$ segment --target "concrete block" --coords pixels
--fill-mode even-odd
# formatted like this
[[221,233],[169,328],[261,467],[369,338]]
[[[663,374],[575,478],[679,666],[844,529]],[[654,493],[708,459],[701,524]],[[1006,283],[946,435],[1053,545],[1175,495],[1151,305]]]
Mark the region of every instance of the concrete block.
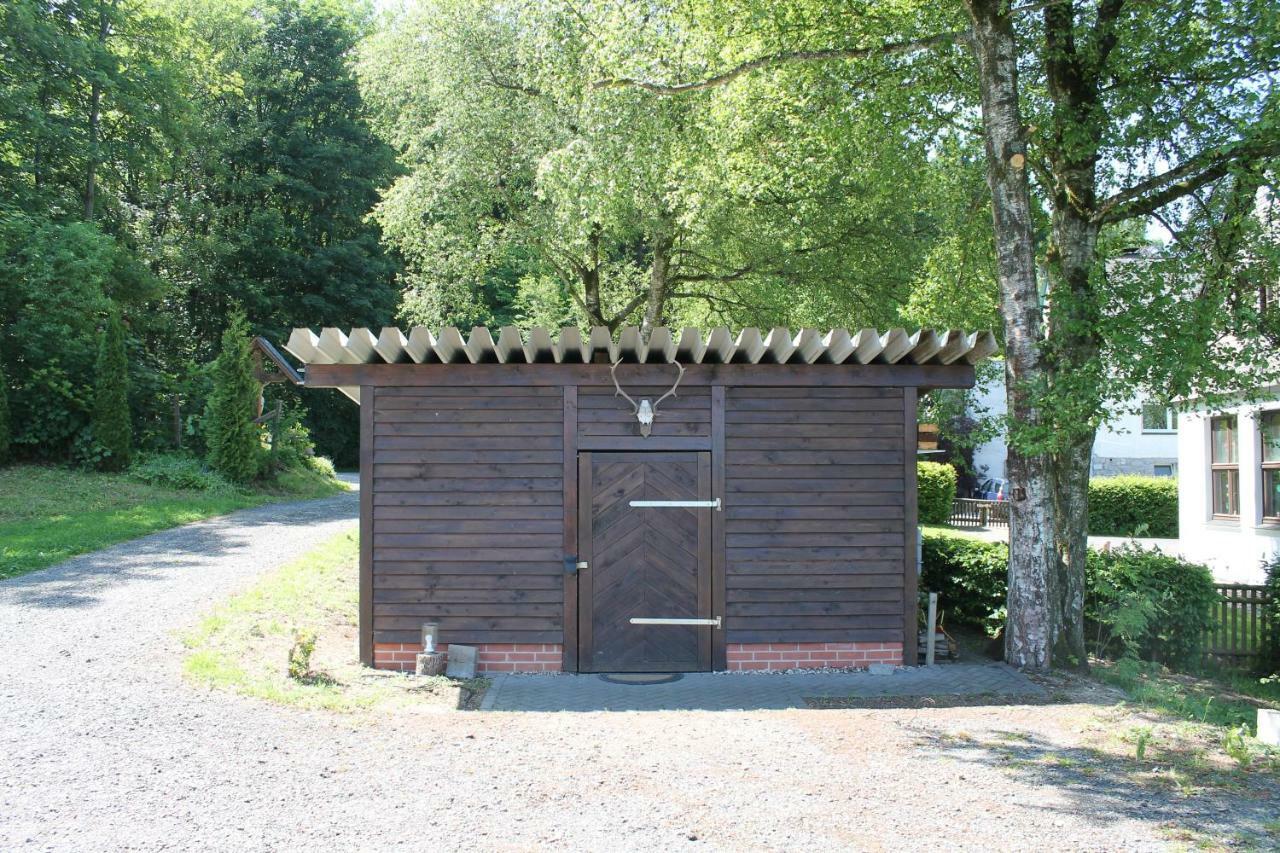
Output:
[[1257,713],[1257,736],[1260,741],[1271,746],[1280,746],[1280,711],[1268,709],[1259,709]]
[[476,677],[477,668],[477,649],[473,646],[450,644],[448,648],[448,660],[446,674],[450,678],[468,679]]
[[886,675],[892,675],[895,669],[895,667],[889,664],[879,663],[873,663],[869,665],[868,670],[871,675],[883,676]]

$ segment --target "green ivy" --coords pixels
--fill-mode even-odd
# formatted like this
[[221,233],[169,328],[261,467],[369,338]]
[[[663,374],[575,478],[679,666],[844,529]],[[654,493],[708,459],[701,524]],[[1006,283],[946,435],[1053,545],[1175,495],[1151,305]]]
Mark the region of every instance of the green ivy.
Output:
[[1094,478],[1089,484],[1089,532],[1094,535],[1115,536],[1139,536],[1163,538],[1178,538],[1178,490],[1176,478],[1126,475],[1110,477]]
[[917,463],[917,485],[919,521],[923,524],[945,524],[949,520],[956,494],[957,484],[957,474],[955,468],[948,464],[922,461]]

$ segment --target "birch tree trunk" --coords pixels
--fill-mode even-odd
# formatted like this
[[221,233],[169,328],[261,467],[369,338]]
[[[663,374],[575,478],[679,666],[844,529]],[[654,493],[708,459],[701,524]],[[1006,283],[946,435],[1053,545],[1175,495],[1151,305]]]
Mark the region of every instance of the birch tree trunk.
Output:
[[[1016,40],[1011,21],[1001,0],[966,0],[973,27],[971,44],[977,60],[987,165],[987,180],[992,198],[998,273],[1006,341],[1006,382],[1009,412],[1014,421],[1034,427],[1042,421],[1034,394],[1047,378],[1042,345],[1042,309],[1037,286],[1030,192],[1026,170],[1026,136],[1020,115]],[[1056,527],[1050,461],[1044,454],[1027,454],[1010,441],[1007,468],[1014,487],[1010,496],[1010,552],[1005,659],[1016,667],[1049,668],[1059,631],[1059,573],[1054,541]]]

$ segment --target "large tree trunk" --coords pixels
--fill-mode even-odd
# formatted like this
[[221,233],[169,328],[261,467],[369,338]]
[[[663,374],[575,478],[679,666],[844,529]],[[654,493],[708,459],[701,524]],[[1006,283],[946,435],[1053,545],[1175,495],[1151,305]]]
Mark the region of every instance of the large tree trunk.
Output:
[[1098,130],[1107,120],[1098,96],[1099,75],[1116,40],[1114,27],[1122,0],[1109,0],[1098,11],[1098,20],[1088,50],[1078,49],[1074,6],[1068,3],[1051,4],[1044,9],[1044,67],[1052,108],[1048,154],[1051,174],[1052,236],[1046,259],[1049,284],[1048,350],[1051,393],[1058,389],[1069,406],[1056,405],[1052,431],[1057,438],[1052,467],[1062,632],[1054,655],[1058,663],[1088,667],[1083,630],[1087,546],[1088,490],[1096,419],[1102,408],[1099,321],[1098,292],[1093,278],[1106,274],[1098,265],[1097,246],[1100,227],[1096,217],[1097,194]]
[[[1026,167],[1026,136],[1021,120],[1016,66],[1017,50],[1012,24],[1001,0],[966,0],[973,25],[972,46],[977,59],[987,164],[987,179],[991,193],[1002,310],[1005,326],[1006,382],[1009,413],[1017,425],[1034,428],[1042,422],[1035,398],[1047,375],[1042,350],[1042,308],[1037,288],[1031,203]],[[1054,547],[1055,515],[1049,461],[1045,455],[1024,453],[1016,440],[1010,441],[1007,468],[1013,485],[1010,496],[1010,553],[1005,654],[1011,665],[1032,668],[1049,668],[1060,627],[1057,561]]]
[[[91,87],[88,124],[88,159],[83,197],[83,219],[87,222],[94,221],[96,206],[96,188],[97,168],[100,160],[99,145],[100,136],[102,87],[99,81],[99,77],[96,73]],[[110,11],[114,9],[115,0],[110,5],[104,4],[100,7],[98,33],[98,48],[104,52],[110,29]]]
[[[1055,654],[1059,664],[1088,667],[1083,630],[1088,524],[1088,489],[1095,432],[1091,419],[1101,408],[1098,359],[1101,347],[1097,331],[1096,291],[1091,280],[1095,272],[1098,226],[1082,217],[1069,199],[1058,199],[1054,212],[1053,240],[1048,253],[1048,272],[1050,280],[1049,343],[1053,382],[1067,381],[1074,386],[1064,393],[1074,404],[1066,417],[1057,418],[1053,426],[1060,443],[1053,457],[1053,493],[1055,505],[1055,542],[1058,554],[1060,602],[1062,632]],[[1092,166],[1088,180],[1071,198],[1092,192]]]
[[663,324],[668,291],[672,251],[674,242],[668,234],[660,234],[654,238],[652,246],[653,258],[650,271],[650,278],[646,308],[642,324],[642,331],[647,338],[652,329]]

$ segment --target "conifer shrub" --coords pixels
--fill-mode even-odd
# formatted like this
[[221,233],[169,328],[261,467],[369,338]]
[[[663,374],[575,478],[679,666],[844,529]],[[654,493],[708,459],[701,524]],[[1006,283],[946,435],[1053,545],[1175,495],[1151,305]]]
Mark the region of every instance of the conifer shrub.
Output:
[[234,483],[248,483],[259,474],[262,452],[260,428],[254,421],[260,388],[254,374],[251,344],[247,319],[242,310],[236,308],[230,313],[228,325],[222,336],[220,351],[212,366],[213,389],[208,400],[203,425],[209,465],[217,473]]
[[0,464],[4,464],[9,461],[11,446],[10,414],[8,402],[7,383],[7,377],[3,368],[3,364],[0,364]]
[[100,336],[95,372],[94,396],[91,425],[93,440],[102,451],[96,465],[105,470],[118,471],[126,469],[130,462],[132,446],[132,430],[128,400],[129,378],[124,327],[118,309],[112,309]]

